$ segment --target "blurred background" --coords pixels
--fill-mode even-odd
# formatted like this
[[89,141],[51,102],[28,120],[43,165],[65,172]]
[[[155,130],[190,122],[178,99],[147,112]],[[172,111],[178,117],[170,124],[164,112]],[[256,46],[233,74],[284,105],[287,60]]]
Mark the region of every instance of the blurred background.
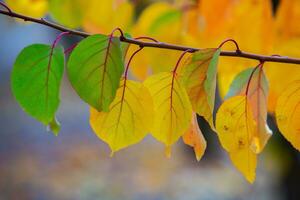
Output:
[[[25,200],[79,199],[128,200],[165,200],[169,199],[210,200],[270,199],[274,200],[289,199],[300,199],[300,155],[282,136],[278,131],[272,114],[278,95],[289,82],[300,77],[300,67],[292,65],[267,64],[266,69],[270,84],[269,110],[270,114],[268,122],[273,131],[273,135],[259,158],[256,180],[251,186],[231,163],[228,156],[221,147],[217,137],[202,118],[198,119],[208,146],[204,156],[200,162],[196,161],[193,150],[181,141],[174,145],[170,160],[164,156],[164,146],[148,136],[140,143],[121,151],[110,157],[110,151],[107,145],[97,138],[89,126],[89,107],[78,98],[65,76],[61,90],[61,102],[58,112],[58,118],[63,126],[57,138],[41,124],[23,112],[11,94],[10,83],[10,74],[15,58],[24,47],[33,43],[42,43],[51,44],[58,34],[55,30],[39,25],[22,22],[0,15],[0,199]],[[6,1],[13,10],[37,17],[46,17],[71,28],[79,28],[92,33],[108,33],[117,26],[135,36],[147,35],[166,42],[199,47],[215,47],[228,37],[235,38],[240,45],[241,49],[255,53],[272,54],[279,54],[296,57],[300,57],[300,0],[204,0],[194,1],[182,0],[166,1],[134,0],[130,1],[120,0],[85,0],[67,1],[26,0],[14,1]],[[178,52],[147,49],[135,58],[131,71],[131,79],[143,80],[148,74],[167,70],[174,65],[178,56]],[[221,58],[219,68],[218,107],[234,76],[243,69],[256,64],[255,62],[236,58]],[[76,37],[63,38],[62,43],[66,48],[80,40]],[[229,43],[226,48],[233,50]],[[51,14],[46,16],[49,8]],[[287,79],[281,77],[288,75]]]

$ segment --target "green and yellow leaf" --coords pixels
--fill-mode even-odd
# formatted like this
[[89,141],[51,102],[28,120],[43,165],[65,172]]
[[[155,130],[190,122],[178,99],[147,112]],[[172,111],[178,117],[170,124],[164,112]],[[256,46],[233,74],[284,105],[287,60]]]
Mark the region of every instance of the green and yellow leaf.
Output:
[[216,81],[218,58],[220,54],[220,49],[204,49],[196,52],[192,55],[187,63],[182,70],[182,79],[185,85],[187,91],[194,111],[196,111],[199,115],[204,117],[210,125],[212,129],[214,129],[213,116],[214,107],[215,101]]
[[267,78],[265,75],[263,68],[260,67],[255,69],[254,68],[250,68],[243,71],[236,76],[230,87],[230,89],[226,97],[227,98],[237,95],[242,95],[246,94],[247,86],[248,88],[248,96],[247,94],[248,101],[251,106],[254,119],[257,125],[256,127],[254,139],[252,142],[253,152],[260,153],[264,148],[272,134],[272,132],[267,124],[267,108],[268,96],[269,88]]
[[142,140],[145,136],[150,130],[152,125],[153,117],[153,106],[152,99],[146,87],[145,87],[140,83],[128,80],[126,82],[122,80],[119,88],[117,91],[116,97],[112,103],[108,112],[99,112],[95,109],[91,108],[90,122],[91,126],[98,137],[104,141],[110,146],[112,153],[113,153],[130,145],[137,143]]
[[86,7],[86,1],[82,0],[49,0],[49,8],[52,19],[53,18],[61,24],[68,27],[73,28],[77,28],[81,26],[82,24],[83,13]]

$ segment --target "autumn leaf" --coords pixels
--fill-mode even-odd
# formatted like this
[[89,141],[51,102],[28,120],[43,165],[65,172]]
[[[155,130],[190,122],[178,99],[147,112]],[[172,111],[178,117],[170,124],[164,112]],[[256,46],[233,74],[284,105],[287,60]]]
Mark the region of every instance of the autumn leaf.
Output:
[[206,141],[198,125],[197,118],[196,114],[194,112],[193,115],[192,120],[189,128],[182,137],[185,144],[186,144],[194,148],[194,150],[196,157],[197,161],[201,161],[200,160],[204,154],[206,147]]
[[276,27],[278,31],[279,36],[285,39],[289,39],[290,38],[299,36],[300,30],[299,20],[300,16],[300,2],[296,0],[281,0],[278,9],[276,16]]
[[[159,36],[158,40],[159,39],[166,39],[167,42],[173,42],[170,40],[175,40],[179,39],[177,34],[171,35],[169,34],[171,30],[178,30],[180,27],[181,12],[176,7],[169,3],[165,2],[156,2],[145,8],[138,19],[136,23],[134,28],[133,28],[135,33],[146,34],[152,37],[153,36]],[[167,26],[169,25],[174,25],[172,26]]]
[[[182,25],[182,12],[173,5],[169,3],[165,2],[155,2],[144,9],[140,15],[137,21],[134,25],[132,29],[133,35],[141,36],[146,35],[165,42],[170,43],[180,43],[181,36],[180,36]],[[161,49],[150,49],[145,48],[143,53],[136,56],[134,61],[132,62],[131,71],[134,76],[141,80],[145,80],[149,72],[157,73],[165,71],[170,71],[173,64],[179,56],[180,52],[174,51],[168,51]],[[156,59],[159,57],[166,57],[169,59]],[[134,51],[134,49],[129,51]]]
[[299,138],[300,130],[300,125],[299,121],[300,117],[300,81],[298,80],[289,84],[288,86],[282,93],[279,97],[277,102],[276,111],[276,120],[280,131],[289,142],[299,151],[300,151],[300,136]]
[[115,98],[110,107],[108,112],[99,112],[95,109],[91,108],[90,122],[91,126],[98,137],[104,141],[110,146],[112,153],[117,151],[128,146],[136,143],[143,139],[150,130],[152,125],[153,115],[153,108],[152,99],[147,89],[140,83],[128,80],[122,80],[120,86],[118,90]]
[[256,153],[252,149],[252,141],[255,135],[256,123],[252,111],[252,109],[248,101],[246,96],[234,96],[225,101],[221,106],[218,111],[216,117],[216,127],[218,136],[222,146],[229,154],[232,161],[235,166],[245,177],[250,183],[253,183],[255,179],[255,173],[257,158]]
[[9,8],[15,12],[19,13],[33,17],[40,18],[44,16],[47,13],[48,9],[48,0],[9,0],[5,0],[5,1],[9,7]]
[[[43,123],[45,125],[54,124],[55,113],[59,105],[59,90],[64,68],[64,57],[63,50],[60,46],[54,48],[48,45],[40,44],[33,44],[23,49],[17,58],[13,68],[11,77],[12,89],[13,94],[18,102],[25,111],[32,116]],[[56,124],[54,132],[58,132],[57,122]]]
[[129,30],[132,23],[134,13],[134,9],[133,5],[130,1],[126,0],[89,0],[89,1],[84,10],[83,23],[83,27],[86,31],[94,33],[105,33],[110,31],[119,26],[122,30]]
[[182,79],[185,85],[187,91],[194,111],[196,111],[199,115],[204,117],[210,125],[212,129],[214,129],[213,116],[214,107],[215,101],[216,79],[218,58],[220,54],[220,49],[204,49],[193,53],[188,62],[183,66],[182,71]]
[[[274,41],[274,33],[275,29],[274,24],[274,20],[271,1],[243,0],[244,1],[218,0],[202,0],[198,2],[199,8],[198,16],[191,25],[198,24],[199,29],[197,33],[192,33],[198,46],[210,46],[214,47],[218,46],[221,42],[227,38],[233,38],[236,40],[243,51],[253,52],[261,54],[271,54]],[[219,62],[218,75],[219,90],[221,97],[224,97],[228,91],[230,84],[239,72],[247,68],[247,66],[252,66],[256,64],[253,60],[226,57],[222,57]],[[229,44],[221,48],[224,50],[235,50],[233,45]]]
[[[300,26],[298,22],[300,21],[300,1],[296,0],[281,0],[277,9],[276,14],[275,23],[276,21],[276,37],[274,41],[273,47],[273,51],[277,54],[292,57],[300,57],[300,53],[299,49],[300,43]],[[275,112],[275,109],[277,102],[278,97],[280,96],[282,92],[290,83],[294,81],[299,80],[300,74],[299,66],[291,64],[287,65],[284,63],[271,63],[265,68],[270,84],[270,92],[268,106],[270,112]],[[282,78],[282,74],[289,74],[288,78]],[[278,80],[281,80],[279,85]]]
[[108,111],[110,103],[112,102],[119,86],[121,76],[124,70],[124,64],[119,39],[114,37],[97,34],[97,35],[90,36],[79,43],[73,51],[68,62],[68,73],[69,79],[73,87],[81,98],[90,105],[99,111]]
[[235,78],[230,87],[230,89],[226,97],[227,98],[237,95],[244,95],[248,92],[247,97],[248,101],[251,106],[253,115],[256,124],[256,129],[254,135],[254,139],[252,145],[254,153],[259,153],[262,151],[272,134],[272,132],[267,124],[267,110],[268,94],[269,88],[267,78],[262,67],[258,67],[256,68],[250,68],[243,71],[238,74]]
[[158,140],[166,145],[166,150],[167,156],[170,156],[170,146],[178,140],[187,130],[189,126],[191,120],[192,112],[191,104],[185,89],[181,84],[177,77],[176,73],[170,72],[163,72],[151,76],[147,78],[144,84],[149,90],[153,100],[154,110],[154,119],[152,131],[152,135]]
[[49,8],[51,16],[62,25],[67,26],[71,28],[77,28],[81,26],[82,24],[83,13],[86,6],[86,2],[83,0],[49,0]]

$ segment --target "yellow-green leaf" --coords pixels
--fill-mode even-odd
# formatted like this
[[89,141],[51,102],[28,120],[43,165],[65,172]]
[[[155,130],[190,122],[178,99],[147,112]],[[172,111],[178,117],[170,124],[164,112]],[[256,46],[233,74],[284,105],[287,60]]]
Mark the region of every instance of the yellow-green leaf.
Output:
[[81,26],[82,24],[83,12],[86,6],[86,1],[82,0],[49,0],[49,7],[51,16],[61,24],[65,26],[67,26],[71,28],[77,28]]
[[298,80],[288,85],[288,86],[284,91],[279,97],[277,102],[276,111],[276,120],[280,131],[289,142],[299,151],[300,151],[300,81]]
[[256,128],[256,124],[253,115],[251,107],[247,100],[246,96],[236,96],[230,98],[223,103],[219,109],[217,113],[216,120],[216,127],[218,136],[222,146],[230,155],[232,161],[235,166],[245,177],[250,183],[253,183],[255,179],[256,159],[256,153],[252,150],[253,148],[251,147],[254,136],[254,132]]
[[151,76],[145,81],[145,86],[148,88],[153,99],[154,111],[154,121],[152,131],[152,135],[158,140],[165,144],[167,148],[167,154],[169,154],[170,146],[178,140],[180,136],[182,136],[188,128],[190,123],[192,114],[192,110],[190,102],[186,91],[179,81],[176,73],[170,72],[164,72]]
[[91,107],[90,123],[92,128],[98,137],[104,141],[110,146],[112,153],[117,151],[130,145],[137,143],[144,138],[146,134],[150,131],[152,125],[153,115],[153,106],[151,97],[146,87],[145,87],[140,83],[128,80],[126,81],[122,80],[114,100],[111,104],[108,112],[99,112],[95,109]]
[[7,0],[5,1],[12,11],[33,17],[39,18],[42,17],[47,13],[48,9],[48,1],[46,0]]
[[198,51],[192,55],[187,63],[183,68],[182,74],[182,78],[188,93],[193,108],[199,115],[204,117],[214,130],[213,115],[215,99],[216,81],[216,77],[218,58],[220,53],[220,49],[204,49]]
[[200,160],[204,154],[206,147],[206,141],[198,125],[197,118],[196,114],[194,112],[193,115],[192,120],[189,128],[182,137],[185,144],[186,144],[194,148],[194,150],[196,157],[197,161],[201,161]]

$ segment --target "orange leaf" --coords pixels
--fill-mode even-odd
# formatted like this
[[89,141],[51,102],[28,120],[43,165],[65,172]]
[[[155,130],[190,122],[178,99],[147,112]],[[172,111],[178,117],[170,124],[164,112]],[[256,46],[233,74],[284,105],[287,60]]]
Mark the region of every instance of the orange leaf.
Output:
[[196,157],[197,161],[200,161],[205,151],[206,147],[206,141],[198,125],[196,113],[193,113],[193,117],[189,128],[182,137],[185,144],[186,144],[194,148],[194,150]]

